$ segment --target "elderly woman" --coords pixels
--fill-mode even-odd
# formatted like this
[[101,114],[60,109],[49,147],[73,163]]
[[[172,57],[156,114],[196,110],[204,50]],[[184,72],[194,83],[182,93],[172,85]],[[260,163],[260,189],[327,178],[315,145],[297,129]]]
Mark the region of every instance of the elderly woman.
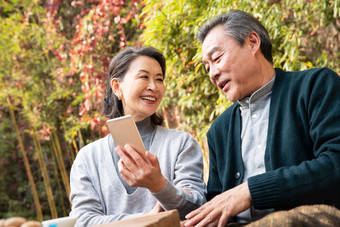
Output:
[[150,213],[155,213],[165,210],[178,209],[181,219],[189,212],[197,208],[205,202],[206,187],[202,177],[202,153],[198,144],[190,134],[180,131],[161,127],[163,119],[155,113],[165,93],[164,79],[166,66],[164,57],[157,49],[150,47],[135,48],[130,47],[123,50],[111,60],[108,70],[108,75],[106,97],[104,101],[104,112],[108,118],[115,118],[132,114],[147,151],[144,155],[128,145],[122,147],[116,146],[114,141],[110,134],[105,137],[87,145],[80,150],[73,164],[70,175],[71,187],[70,199],[72,204],[72,209],[70,216],[78,217],[77,226],[86,226],[100,224],[137,217]]

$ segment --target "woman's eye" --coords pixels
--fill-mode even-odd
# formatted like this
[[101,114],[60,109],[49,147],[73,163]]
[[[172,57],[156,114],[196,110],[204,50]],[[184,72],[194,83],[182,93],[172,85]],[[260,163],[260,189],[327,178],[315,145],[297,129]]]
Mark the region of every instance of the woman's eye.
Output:
[[148,79],[148,76],[147,75],[143,75],[141,76],[140,77],[140,78],[147,79]]
[[165,80],[162,78],[159,78],[155,80],[162,82]]

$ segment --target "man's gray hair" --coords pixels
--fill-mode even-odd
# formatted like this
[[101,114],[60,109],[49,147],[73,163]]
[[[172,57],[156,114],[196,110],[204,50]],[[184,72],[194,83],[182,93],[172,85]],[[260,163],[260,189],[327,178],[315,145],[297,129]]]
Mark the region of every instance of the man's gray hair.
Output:
[[261,46],[260,44],[261,51],[265,58],[273,65],[272,50],[272,45],[267,31],[260,21],[248,13],[240,10],[232,10],[224,14],[219,15],[216,18],[200,27],[197,37],[201,43],[203,42],[210,31],[214,28],[219,25],[223,25],[226,32],[226,35],[232,38],[236,41],[238,45],[242,47],[244,43],[246,38],[248,37],[249,33],[254,32],[258,34],[261,40]]

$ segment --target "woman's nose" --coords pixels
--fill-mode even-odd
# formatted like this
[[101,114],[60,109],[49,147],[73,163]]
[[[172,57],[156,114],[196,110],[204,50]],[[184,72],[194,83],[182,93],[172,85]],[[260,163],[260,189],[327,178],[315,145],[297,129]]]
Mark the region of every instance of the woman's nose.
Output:
[[156,84],[154,80],[150,79],[147,89],[153,91],[157,90],[157,88]]

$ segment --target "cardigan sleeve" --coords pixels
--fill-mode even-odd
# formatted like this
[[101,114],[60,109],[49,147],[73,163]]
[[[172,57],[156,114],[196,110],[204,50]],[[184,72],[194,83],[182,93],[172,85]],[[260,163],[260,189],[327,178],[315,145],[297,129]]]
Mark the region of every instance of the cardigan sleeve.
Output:
[[[178,209],[181,220],[184,220],[186,214],[202,205],[206,202],[205,196],[206,192],[206,187],[202,177],[203,164],[202,159],[202,152],[196,140],[189,134],[185,133],[182,145],[176,150],[176,139],[170,140],[173,146],[171,150],[178,152],[174,165],[174,179],[170,180],[168,179],[166,186],[160,191],[152,194],[160,203],[165,210]],[[190,193],[186,192],[183,188],[189,190]],[[160,166],[167,164],[160,162]],[[164,159],[165,163],[171,160]]]
[[[276,126],[272,133],[274,142],[270,148],[273,154],[269,162],[273,163],[274,168],[270,169],[265,173],[248,178],[248,183],[254,207],[260,209],[272,208],[279,209],[287,209],[298,205],[324,203],[340,207],[340,161],[340,77],[334,72],[328,69],[322,69],[311,73],[314,75],[298,82],[304,82],[297,85],[289,84],[290,88],[284,89],[286,93],[291,89],[298,95],[285,100],[284,108],[277,112],[281,113],[274,122]],[[301,123],[297,121],[291,122],[287,120],[291,119],[296,119],[296,115],[305,116]],[[296,126],[294,131],[285,130],[289,124],[301,124]],[[293,164],[290,163],[302,156],[307,158],[304,160],[300,160]],[[279,167],[275,169],[275,163],[279,163]],[[302,150],[307,147],[309,150]],[[283,124],[283,119],[287,119]]]
[[70,176],[71,192],[70,196],[70,200],[72,204],[72,211],[70,212],[70,216],[77,217],[77,221],[75,226],[86,226],[95,225],[112,222],[120,220],[128,219],[142,216],[145,213],[140,213],[130,214],[122,213],[109,215],[105,215],[104,208],[99,195],[95,189],[91,180],[91,175],[82,156],[85,152],[79,152],[72,166]]

